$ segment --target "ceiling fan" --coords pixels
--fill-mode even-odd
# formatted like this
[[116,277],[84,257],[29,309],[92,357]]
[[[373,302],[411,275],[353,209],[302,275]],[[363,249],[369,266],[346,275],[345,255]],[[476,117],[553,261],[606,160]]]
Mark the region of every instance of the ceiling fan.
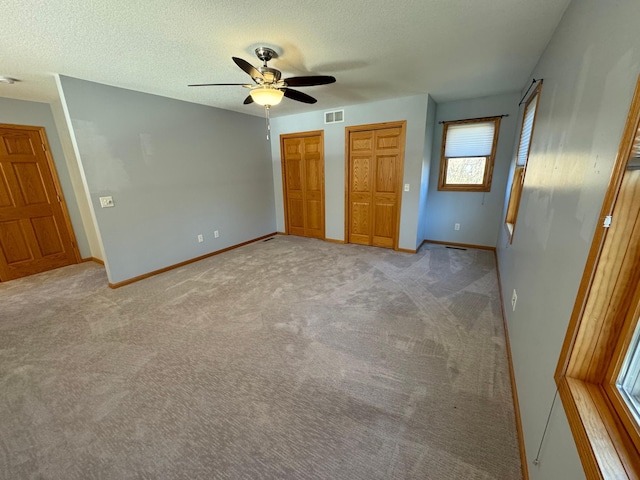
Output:
[[233,61],[253,79],[253,84],[230,83],[196,84],[187,85],[191,87],[208,86],[240,86],[250,89],[249,95],[244,99],[244,104],[256,103],[266,107],[267,111],[271,106],[279,104],[283,96],[293,100],[309,104],[313,104],[317,102],[315,98],[289,87],[304,87],[330,84],[336,82],[335,77],[322,75],[306,76],[297,76],[281,79],[281,71],[268,66],[267,62],[277,57],[277,53],[272,49],[267,47],[258,47],[255,51],[258,58],[263,61],[263,65],[256,68],[242,58],[232,57]]

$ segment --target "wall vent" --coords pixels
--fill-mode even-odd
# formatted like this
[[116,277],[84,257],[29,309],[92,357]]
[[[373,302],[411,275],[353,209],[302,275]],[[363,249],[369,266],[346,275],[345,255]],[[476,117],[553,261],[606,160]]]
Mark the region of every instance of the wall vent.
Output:
[[327,124],[333,123],[344,122],[344,110],[335,110],[337,111],[333,111],[325,112],[325,119],[324,123]]

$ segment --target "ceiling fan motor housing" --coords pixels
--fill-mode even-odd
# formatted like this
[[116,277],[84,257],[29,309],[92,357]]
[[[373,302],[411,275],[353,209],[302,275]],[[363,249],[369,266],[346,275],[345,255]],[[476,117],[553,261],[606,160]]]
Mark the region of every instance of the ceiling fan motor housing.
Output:
[[274,83],[279,81],[281,77],[281,72],[276,69],[268,67],[258,67],[258,69],[262,74],[264,78],[264,83],[269,84]]

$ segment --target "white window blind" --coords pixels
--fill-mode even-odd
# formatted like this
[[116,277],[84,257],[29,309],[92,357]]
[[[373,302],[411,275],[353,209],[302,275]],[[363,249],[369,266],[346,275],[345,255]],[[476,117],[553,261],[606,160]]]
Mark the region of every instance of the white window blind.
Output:
[[524,166],[527,161],[532,134],[535,116],[538,100],[538,94],[536,93],[535,97],[529,102],[525,111],[523,125],[520,137],[520,142],[516,161],[517,165]]
[[492,151],[493,142],[495,130],[495,122],[492,121],[478,123],[458,124],[448,126],[447,131],[445,153],[445,157],[471,157],[490,156]]

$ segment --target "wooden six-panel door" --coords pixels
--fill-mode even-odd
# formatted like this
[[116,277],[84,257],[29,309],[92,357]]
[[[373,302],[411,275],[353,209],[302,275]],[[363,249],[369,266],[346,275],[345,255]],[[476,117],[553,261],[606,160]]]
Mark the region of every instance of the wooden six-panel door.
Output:
[[310,132],[281,135],[281,147],[286,230],[288,234],[324,239],[325,234],[324,172],[323,137],[323,131]]
[[60,188],[52,163],[47,155],[47,142],[43,128],[6,125],[0,125],[0,281],[6,281],[79,262],[74,245],[74,239],[68,218],[63,210],[64,206]]
[[363,244],[396,249],[398,244],[398,236],[401,200],[406,122],[392,123],[351,127],[347,127],[347,238],[349,243]]

